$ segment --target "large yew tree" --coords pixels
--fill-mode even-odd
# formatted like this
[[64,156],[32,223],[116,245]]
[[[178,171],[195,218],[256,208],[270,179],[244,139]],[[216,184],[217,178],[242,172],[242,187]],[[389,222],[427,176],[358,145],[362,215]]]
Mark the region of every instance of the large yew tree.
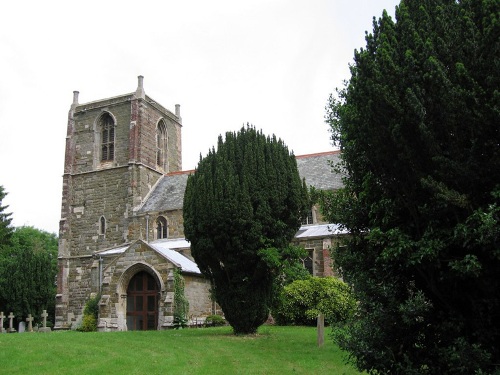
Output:
[[333,141],[342,147],[342,167],[347,175],[344,189],[323,201],[328,219],[343,223],[352,235],[346,245],[337,249],[335,257],[345,280],[353,285],[359,302],[359,312],[351,324],[336,332],[336,340],[349,351],[358,367],[374,373],[409,374],[468,374],[500,371],[500,62],[500,2],[496,0],[410,0],[399,3],[394,22],[386,13],[374,23],[373,32],[366,35],[366,48],[356,51],[349,81],[329,103],[328,119],[332,128]]
[[217,149],[213,148],[199,163],[195,172],[188,178],[183,205],[185,237],[191,242],[192,254],[201,271],[211,282],[215,299],[222,309],[226,318],[236,334],[255,333],[258,327],[267,319],[272,302],[274,280],[279,274],[280,259],[289,254],[289,244],[300,225],[300,218],[306,203],[307,192],[299,177],[295,158],[282,141],[272,137],[268,137],[248,125],[236,133],[227,132],[224,140],[219,136]]

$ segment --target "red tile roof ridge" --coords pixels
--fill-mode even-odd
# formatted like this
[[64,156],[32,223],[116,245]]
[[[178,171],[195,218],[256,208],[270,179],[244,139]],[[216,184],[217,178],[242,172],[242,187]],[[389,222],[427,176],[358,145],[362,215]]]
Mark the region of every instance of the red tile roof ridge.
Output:
[[340,154],[340,150],[335,150],[331,151],[328,151],[324,152],[316,153],[301,155],[297,155],[296,158],[299,159],[311,157],[321,156],[330,155],[335,155]]
[[192,169],[190,170],[176,171],[165,174],[165,176],[181,175],[184,174],[191,174],[195,172],[195,169]]
[[[296,158],[299,159],[313,157],[329,155],[335,155],[340,154],[340,150],[334,150],[330,151],[315,153],[301,155],[297,155]],[[191,174],[195,172],[195,169],[191,169],[189,170],[185,170],[166,173],[165,176],[169,176],[187,174]]]

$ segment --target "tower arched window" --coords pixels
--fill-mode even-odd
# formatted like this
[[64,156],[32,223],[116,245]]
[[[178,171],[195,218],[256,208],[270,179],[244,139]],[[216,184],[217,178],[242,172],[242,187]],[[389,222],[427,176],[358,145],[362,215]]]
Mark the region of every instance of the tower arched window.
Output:
[[114,121],[112,117],[109,113],[104,113],[101,117],[99,121],[100,128],[101,134],[101,161],[110,161],[114,160],[115,138],[115,125]]
[[162,119],[158,124],[157,128],[156,139],[156,165],[167,172],[167,131],[165,122]]
[[156,238],[159,239],[164,239],[168,237],[168,225],[167,221],[164,217],[160,216],[156,221]]
[[104,235],[106,230],[106,220],[104,216],[101,216],[99,222],[99,233],[102,235]]

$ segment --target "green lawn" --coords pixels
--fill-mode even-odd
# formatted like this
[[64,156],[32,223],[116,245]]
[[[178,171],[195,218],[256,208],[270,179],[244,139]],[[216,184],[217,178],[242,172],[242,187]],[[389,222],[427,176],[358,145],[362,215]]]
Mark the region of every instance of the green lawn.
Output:
[[332,374],[360,374],[345,363],[343,353],[326,337],[324,347],[318,348],[316,342],[316,327],[286,327],[262,326],[256,336],[234,336],[230,327],[157,331],[97,333],[66,332],[9,334],[0,334],[0,371],[4,374],[176,374]]

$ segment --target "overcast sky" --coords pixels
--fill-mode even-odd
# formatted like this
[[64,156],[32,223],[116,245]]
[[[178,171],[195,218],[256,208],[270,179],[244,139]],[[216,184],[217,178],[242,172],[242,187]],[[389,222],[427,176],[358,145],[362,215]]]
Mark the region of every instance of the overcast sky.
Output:
[[352,62],[354,49],[364,47],[364,33],[372,30],[372,16],[380,17],[384,8],[393,16],[397,0],[232,0],[94,1],[19,0],[3,3],[0,30],[0,182],[9,194],[3,202],[13,214],[13,226],[29,225],[57,234],[60,212],[67,115],[76,89],[80,93],[78,102],[82,103],[136,91],[138,75],[143,75],[145,93],[172,111],[180,103],[182,122],[183,170],[192,169],[216,142],[219,134],[237,130],[248,121],[267,135],[276,134],[297,155],[333,150],[324,118],[328,96],[349,77],[348,64]]

